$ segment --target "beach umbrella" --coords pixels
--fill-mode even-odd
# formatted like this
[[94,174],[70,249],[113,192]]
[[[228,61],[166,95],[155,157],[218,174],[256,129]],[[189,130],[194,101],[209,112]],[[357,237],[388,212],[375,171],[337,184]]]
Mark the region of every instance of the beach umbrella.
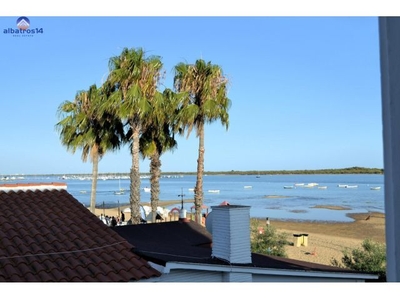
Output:
[[172,208],[174,209],[171,209],[170,213],[175,213],[175,212],[179,213],[180,211],[180,209],[176,207]]
[[144,211],[146,216],[150,214],[149,213],[151,212],[151,207],[147,205],[142,205],[144,206],[141,206]]

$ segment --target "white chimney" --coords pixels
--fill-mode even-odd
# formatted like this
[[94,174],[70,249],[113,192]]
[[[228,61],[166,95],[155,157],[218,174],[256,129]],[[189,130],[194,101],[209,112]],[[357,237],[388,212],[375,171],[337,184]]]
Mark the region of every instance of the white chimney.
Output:
[[[232,205],[225,205],[223,206],[212,206],[212,211],[207,218],[207,221],[211,221],[207,227],[211,229],[210,231],[212,235],[212,256],[221,259],[225,260],[231,263],[240,264],[248,264],[252,262],[251,257],[250,230],[250,206]],[[210,216],[213,217],[208,220]]]

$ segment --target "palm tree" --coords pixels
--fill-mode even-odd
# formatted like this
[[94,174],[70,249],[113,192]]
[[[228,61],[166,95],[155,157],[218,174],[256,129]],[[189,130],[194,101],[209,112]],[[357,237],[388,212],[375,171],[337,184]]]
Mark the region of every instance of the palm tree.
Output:
[[227,85],[228,81],[220,66],[211,64],[211,62],[206,63],[204,60],[200,59],[193,64],[180,63],[175,66],[174,87],[177,92],[186,92],[187,96],[178,114],[178,121],[183,131],[187,131],[188,138],[194,127],[199,141],[197,168],[197,175],[194,199],[196,218],[197,222],[201,224],[201,209],[203,202],[203,184],[204,162],[204,125],[219,120],[228,130],[229,122],[229,116],[228,112],[231,102],[227,95]]
[[139,224],[141,219],[140,210],[140,184],[139,161],[139,140],[142,129],[142,123],[151,111],[152,107],[151,103],[157,91],[158,84],[161,77],[162,62],[159,56],[152,56],[146,57],[143,48],[133,49],[124,48],[120,55],[110,58],[109,63],[110,72],[107,79],[110,85],[116,89],[109,101],[105,105],[105,109],[117,116],[122,120],[126,121],[129,127],[132,161],[130,173],[130,200],[131,218],[132,224]]
[[90,207],[90,212],[95,213],[96,196],[99,160],[103,157],[107,150],[114,150],[119,149],[123,135],[123,127],[121,123],[111,115],[106,113],[99,115],[97,108],[102,100],[104,101],[105,94],[93,84],[88,91],[79,91],[76,95],[74,101],[65,101],[58,107],[58,114],[62,119],[55,125],[60,134],[61,143],[71,152],[75,153],[77,149],[82,149],[82,161],[86,162],[89,157],[92,164],[92,181]]
[[150,162],[151,203],[152,217],[152,222],[156,222],[156,218],[160,189],[159,181],[161,174],[161,155],[167,151],[172,150],[177,147],[177,143],[175,139],[173,130],[174,126],[175,114],[177,110],[179,99],[173,91],[167,88],[163,93],[164,94],[157,93],[157,97],[154,97],[152,115],[143,123],[144,130],[140,140],[140,152],[143,158],[149,158]]

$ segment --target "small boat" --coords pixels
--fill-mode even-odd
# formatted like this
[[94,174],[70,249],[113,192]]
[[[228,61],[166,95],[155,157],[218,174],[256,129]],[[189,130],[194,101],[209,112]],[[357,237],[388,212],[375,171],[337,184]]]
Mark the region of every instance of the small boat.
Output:
[[148,194],[151,190],[152,189],[148,187],[144,187],[143,189],[145,193],[146,191]]
[[345,188],[358,188],[358,185],[346,185]]
[[307,188],[315,188],[313,187],[317,186],[319,185],[317,183],[309,183],[305,185],[302,187]]
[[88,192],[85,190],[81,190],[80,193],[82,194],[86,194]]
[[377,187],[370,187],[371,190],[379,190],[382,188],[379,186],[375,186]]
[[327,189],[327,186],[318,186],[318,189]]
[[125,190],[121,188],[120,178],[119,181],[119,190],[115,191],[114,194],[116,195],[120,195],[125,194]]
[[208,190],[209,193],[220,193],[220,190]]
[[298,186],[304,186],[304,183],[296,183],[293,185]]
[[194,192],[194,188],[190,188],[188,189],[190,192]]
[[284,189],[293,189],[296,187],[292,186],[284,186]]
[[338,187],[341,188],[345,188],[348,186],[344,184],[338,184]]
[[244,188],[247,189],[251,189],[253,187],[250,185],[245,185]]

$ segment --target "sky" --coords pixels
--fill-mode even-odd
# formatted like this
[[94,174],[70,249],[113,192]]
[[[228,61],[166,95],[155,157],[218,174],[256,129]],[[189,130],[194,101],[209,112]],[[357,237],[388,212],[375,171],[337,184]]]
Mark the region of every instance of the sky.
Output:
[[[107,76],[109,58],[120,54],[123,48],[143,48],[147,54],[160,56],[164,65],[165,77],[159,89],[172,88],[174,66],[180,62],[194,63],[198,58],[219,65],[229,80],[228,95],[232,103],[229,113],[229,126],[228,130],[217,121],[205,127],[205,171],[218,171],[309,170],[354,167],[383,168],[383,156],[378,17],[369,14],[356,16],[338,15],[329,16],[307,15],[207,15],[198,16],[187,13],[180,15],[179,11],[164,15],[157,10],[154,15],[133,13],[88,15],[61,14],[50,11],[47,15],[34,10],[29,14],[24,11],[19,14],[10,8],[11,14],[0,16],[0,55],[2,62],[0,73],[1,91],[0,130],[0,175],[25,174],[56,174],[91,173],[91,162],[82,163],[81,152],[71,153],[62,145],[55,124],[60,120],[56,110],[64,100],[73,100],[77,91],[87,89],[93,84],[101,85]],[[188,137],[177,137],[178,149],[161,156],[163,172],[196,172],[198,141],[194,132]],[[108,152],[99,164],[99,173],[129,173],[131,166],[131,157],[127,146],[114,153]],[[28,37],[5,32],[17,29],[16,22],[21,15],[30,19],[30,29],[39,29],[43,31]],[[140,160],[140,172],[149,172],[149,160]]]

